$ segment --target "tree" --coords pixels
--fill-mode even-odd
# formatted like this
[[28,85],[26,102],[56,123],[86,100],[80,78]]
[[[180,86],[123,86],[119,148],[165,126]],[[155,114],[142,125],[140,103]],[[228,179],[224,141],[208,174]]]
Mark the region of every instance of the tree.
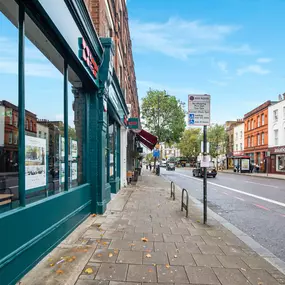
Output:
[[158,137],[160,142],[172,143],[179,142],[185,128],[185,117],[184,104],[174,96],[167,95],[165,91],[154,90],[150,89],[147,93],[147,96],[142,99],[142,104],[141,111],[145,126],[150,132]]
[[217,125],[211,126],[208,130],[208,135],[207,133],[208,141],[210,144],[210,155],[214,158],[222,154],[225,154],[226,152],[228,141],[227,134],[223,125],[221,125],[215,124]]
[[185,130],[182,137],[180,142],[178,146],[183,155],[187,157],[188,158],[192,157],[196,157],[199,155],[200,151],[202,137],[201,136],[201,130],[196,128],[197,129],[191,129]]

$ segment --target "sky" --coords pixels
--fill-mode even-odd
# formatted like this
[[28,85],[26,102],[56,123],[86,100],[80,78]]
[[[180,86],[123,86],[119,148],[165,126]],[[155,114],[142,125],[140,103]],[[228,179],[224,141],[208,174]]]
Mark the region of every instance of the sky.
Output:
[[[285,39],[284,35],[285,20],[284,16],[285,6],[285,0],[127,0],[133,50],[137,82],[140,99],[144,96],[149,88],[164,90],[186,103],[188,94],[211,94],[211,119],[213,123],[223,123],[228,120],[235,120],[264,102],[268,100],[277,100],[279,94],[285,92],[285,58],[284,53]],[[60,73],[26,37],[26,109],[37,114],[38,118],[43,118],[51,120],[63,120],[63,78]],[[17,105],[17,30],[0,11],[0,99],[5,99]],[[73,96],[70,90],[69,95],[69,123],[73,125],[72,100]]]
[[277,100],[279,94],[285,93],[285,58],[284,53],[285,39],[284,34],[285,20],[284,16],[285,6],[285,0],[160,0],[127,0],[137,82],[140,98],[144,97],[149,88],[163,90],[187,103],[188,94],[211,94],[211,123],[223,123],[228,120],[243,118],[244,114],[268,100]]

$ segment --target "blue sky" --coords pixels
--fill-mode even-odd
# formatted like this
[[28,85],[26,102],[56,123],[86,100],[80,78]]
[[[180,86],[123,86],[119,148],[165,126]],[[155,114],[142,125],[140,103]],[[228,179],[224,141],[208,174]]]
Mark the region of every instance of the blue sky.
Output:
[[[166,0],[127,0],[137,81],[140,98],[144,96],[149,87],[164,90],[185,102],[189,93],[207,93],[212,95],[212,121],[219,123],[238,118],[242,118],[244,114],[269,99],[276,100],[279,94],[285,92],[285,65],[284,46],[285,42],[284,33],[285,20],[284,16],[285,0]],[[62,119],[63,110],[62,89],[63,79],[59,71],[26,39],[26,108],[37,114],[39,118],[46,118],[52,120]],[[17,104],[17,30],[0,12],[0,99],[5,99]],[[70,91],[70,125],[73,120],[71,105],[73,96]]]
[[285,58],[284,54],[285,0],[180,0],[176,1],[168,0],[127,0],[129,15],[137,80],[140,97],[144,97],[148,88],[163,89],[187,103],[187,94],[212,94],[212,122],[222,123],[227,120],[242,118],[244,114],[267,100],[277,100],[278,94],[285,92]]

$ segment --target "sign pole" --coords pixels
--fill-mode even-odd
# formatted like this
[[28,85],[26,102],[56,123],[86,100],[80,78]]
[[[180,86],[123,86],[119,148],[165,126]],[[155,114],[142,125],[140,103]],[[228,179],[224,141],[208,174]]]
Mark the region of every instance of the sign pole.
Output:
[[[208,168],[204,167],[203,188],[203,208],[204,220],[204,224],[208,223],[207,222],[207,169]],[[205,156],[207,153],[207,126],[205,125],[203,129],[203,155]]]

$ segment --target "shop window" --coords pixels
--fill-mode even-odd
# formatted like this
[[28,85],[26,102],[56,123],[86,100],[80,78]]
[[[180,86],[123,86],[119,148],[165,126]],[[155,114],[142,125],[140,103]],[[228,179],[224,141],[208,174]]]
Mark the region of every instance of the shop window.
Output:
[[278,110],[279,109],[273,111],[273,121],[276,122],[278,121]]
[[261,119],[262,127],[265,123],[265,121],[264,114],[261,115]]
[[109,160],[109,175],[111,179],[113,179],[115,175],[115,127],[114,123],[110,118],[109,123]]
[[265,141],[264,133],[262,133],[261,136],[261,143],[263,146],[265,142],[264,139]]
[[[53,46],[49,41],[26,14],[26,21],[33,30],[31,34],[26,28],[25,45],[25,84],[25,91],[26,97],[25,102],[26,114],[26,118],[29,122],[28,127],[25,137],[25,142],[26,158],[25,162],[26,168],[26,203],[30,203],[58,193],[64,190],[64,180],[62,180],[61,160],[65,153],[60,150],[63,134],[64,125],[63,120],[64,115],[63,96],[63,59]],[[51,61],[56,62],[57,66],[53,65]],[[43,137],[43,133],[47,134],[46,138]],[[45,55],[49,55],[50,61]],[[48,140],[49,136],[52,140]]]
[[276,158],[276,171],[281,172],[285,172],[285,155],[277,155]]
[[[15,208],[19,206],[18,177],[18,146],[14,136],[18,132],[17,128],[18,102],[18,30],[6,16],[2,12],[2,2],[0,8],[0,47],[1,53],[0,66],[0,84],[1,88],[0,97],[0,213]],[[17,15],[14,22],[18,22]],[[13,1],[5,1],[9,3]]]
[[279,135],[278,129],[276,130],[274,130],[274,140],[275,146],[277,146],[279,142],[278,134]]

